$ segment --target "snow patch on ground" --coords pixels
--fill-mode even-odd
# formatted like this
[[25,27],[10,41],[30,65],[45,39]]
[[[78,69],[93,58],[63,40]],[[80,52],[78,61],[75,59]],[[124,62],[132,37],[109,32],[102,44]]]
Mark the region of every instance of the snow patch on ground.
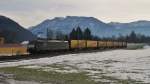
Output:
[[[55,57],[49,57],[34,59],[18,61],[14,62],[10,62],[0,63],[0,67],[6,67],[23,65],[27,66],[23,68],[34,68],[36,69],[41,68],[46,71],[53,70],[60,72],[70,73],[82,71],[88,72],[87,76],[88,75],[89,75],[94,79],[97,81],[100,80],[110,81],[111,80],[103,79],[102,80],[102,75],[114,77],[120,79],[133,79],[138,81],[142,81],[145,83],[150,83],[150,48],[143,48],[145,49],[133,50],[118,50],[99,52],[88,53],[74,54],[62,55]],[[46,65],[54,65],[52,64],[64,65],[63,69],[45,66]]]

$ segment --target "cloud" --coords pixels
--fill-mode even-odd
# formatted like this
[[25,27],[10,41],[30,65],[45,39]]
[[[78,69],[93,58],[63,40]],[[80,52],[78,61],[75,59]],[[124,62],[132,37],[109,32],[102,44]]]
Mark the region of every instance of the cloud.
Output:
[[149,11],[150,5],[150,1],[148,0],[0,0],[0,14],[10,17],[18,22],[22,25],[26,27],[32,26],[37,24],[46,19],[55,17],[66,16],[70,15],[73,16],[92,16],[100,19],[106,22],[113,21],[127,22],[130,21],[142,19],[150,20],[150,9]]

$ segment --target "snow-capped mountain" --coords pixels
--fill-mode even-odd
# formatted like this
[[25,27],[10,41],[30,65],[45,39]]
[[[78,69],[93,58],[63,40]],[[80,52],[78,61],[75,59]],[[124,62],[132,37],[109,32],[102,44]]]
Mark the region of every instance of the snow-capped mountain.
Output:
[[50,19],[44,21],[36,26],[29,28],[29,29],[33,34],[37,35],[42,32],[44,36],[45,34],[46,36],[46,33],[47,29],[56,30],[62,31],[63,33],[67,34],[71,32],[73,28],[77,28],[78,26],[81,27],[82,31],[83,30],[88,27],[92,32],[93,35],[102,36],[111,36],[113,32],[112,33],[113,29],[112,28],[113,26],[107,24],[95,18],[91,17],[84,17],[72,16],[68,16],[66,17],[59,17],[58,19],[58,17],[51,20],[48,20]]
[[66,34],[69,34],[73,28],[78,28],[76,27],[80,26],[82,30],[83,30],[88,27],[92,32],[93,35],[96,35],[100,37],[104,37],[117,36],[120,34],[125,35],[129,34],[132,31],[134,31],[141,34],[150,35],[150,22],[148,21],[139,21],[128,23],[117,23],[113,22],[109,23],[105,23],[93,17],[86,17],[72,16],[68,16],[66,17],[57,17],[53,19],[48,19],[37,25],[33,27],[30,27],[29,29],[33,34],[38,35],[39,33],[43,35],[44,36],[46,36],[47,32],[47,29],[58,31],[61,31]]

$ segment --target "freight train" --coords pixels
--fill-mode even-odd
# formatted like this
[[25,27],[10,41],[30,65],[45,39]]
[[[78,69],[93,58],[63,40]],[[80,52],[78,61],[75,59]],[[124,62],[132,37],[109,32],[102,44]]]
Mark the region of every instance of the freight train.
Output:
[[85,40],[76,40],[64,41],[48,40],[36,40],[38,41],[33,41],[28,44],[28,52],[31,53],[38,53],[43,52],[56,51],[71,50],[75,50],[90,49],[109,49],[114,48],[112,49],[119,48],[126,48],[127,46],[127,42],[119,41],[101,41]]
[[0,57],[5,56],[11,56],[20,55],[24,55],[28,54],[27,49],[27,47],[23,45],[19,44],[4,44],[0,45]]

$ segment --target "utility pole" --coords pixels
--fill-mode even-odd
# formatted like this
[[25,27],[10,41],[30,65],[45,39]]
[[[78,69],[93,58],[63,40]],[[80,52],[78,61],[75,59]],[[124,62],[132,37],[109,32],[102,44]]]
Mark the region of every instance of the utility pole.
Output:
[[47,45],[48,43],[48,36],[49,32],[47,27],[47,34],[46,32],[47,36],[47,40],[46,38],[47,41]]

